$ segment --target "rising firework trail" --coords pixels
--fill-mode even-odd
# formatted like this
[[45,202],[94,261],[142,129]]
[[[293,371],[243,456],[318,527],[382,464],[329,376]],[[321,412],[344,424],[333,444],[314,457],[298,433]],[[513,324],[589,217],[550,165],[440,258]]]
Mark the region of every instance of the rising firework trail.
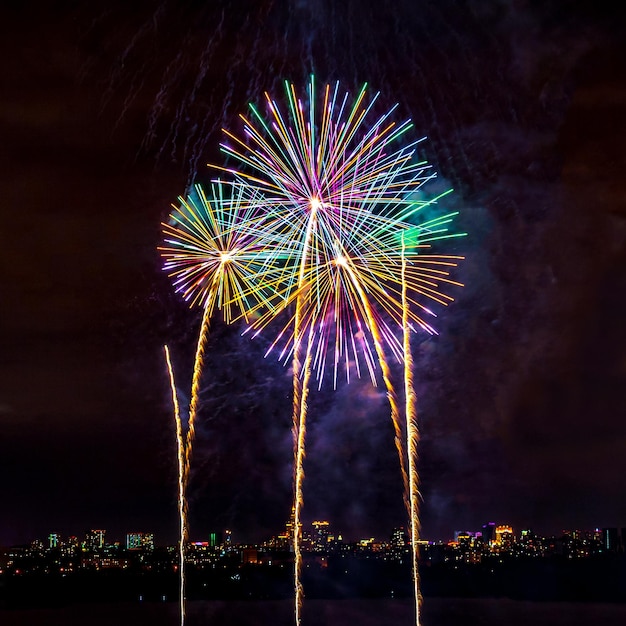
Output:
[[225,323],[231,323],[240,316],[247,320],[249,310],[262,305],[268,307],[273,293],[268,286],[276,264],[275,253],[264,237],[268,233],[262,226],[258,195],[247,195],[245,189],[225,186],[217,180],[208,196],[200,185],[196,185],[187,199],[179,198],[180,204],[170,216],[171,222],[162,224],[165,237],[165,245],[159,248],[165,261],[164,268],[173,280],[176,288],[191,305],[198,304],[204,309],[195,353],[188,424],[185,445],[185,485],[187,484],[192,445],[194,437],[204,356],[211,318],[215,309],[221,309]]
[[409,480],[409,521],[412,561],[412,574],[414,587],[415,619],[416,626],[420,625],[420,612],[421,598],[420,581],[418,567],[418,546],[420,525],[418,500],[419,496],[419,484],[416,464],[417,460],[417,448],[419,440],[419,433],[417,421],[416,402],[413,375],[413,362],[410,338],[411,331],[409,319],[409,304],[407,296],[407,286],[406,275],[407,265],[405,239],[402,235],[402,270],[401,274],[402,288],[402,323],[404,364],[405,410]]
[[169,376],[174,412],[177,449],[178,475],[179,539],[179,577],[180,585],[179,594],[181,626],[183,626],[185,621],[185,547],[187,536],[187,509],[185,497],[184,482],[185,454],[183,432],[180,414],[178,398],[175,383],[174,373],[170,357],[169,348],[165,344],[164,349],[166,363]]
[[[295,311],[272,346],[282,343],[281,358],[293,361],[295,616],[299,626],[303,594],[301,582],[300,519],[302,506],[308,385],[313,367],[321,386],[329,351],[332,355],[335,385],[339,364],[344,366],[348,380],[352,362],[359,376],[362,358],[375,385],[377,364],[382,369],[390,403],[400,464],[405,484],[405,502],[409,501],[399,410],[383,346],[385,342],[400,361],[403,349],[393,330],[402,324],[401,253],[400,234],[406,231],[411,244],[405,278],[414,308],[406,307],[412,323],[432,334],[436,331],[423,317],[435,314],[419,301],[426,298],[445,305],[453,299],[440,290],[443,285],[460,285],[449,278],[449,269],[455,267],[460,257],[422,254],[432,240],[454,236],[446,229],[455,214],[450,214],[416,225],[411,221],[417,212],[438,200],[420,201],[418,189],[435,175],[426,163],[414,159],[418,140],[402,145],[400,140],[411,127],[409,120],[397,125],[391,118],[395,107],[383,114],[374,113],[378,93],[366,103],[366,85],[351,104],[347,93],[341,95],[338,83],[324,87],[318,109],[314,78],[310,78],[306,102],[300,100],[293,85],[285,82],[286,111],[266,93],[267,118],[252,104],[250,117],[242,116],[243,138],[227,130],[223,153],[240,164],[240,168],[211,166],[233,177],[233,186],[261,195],[270,216],[265,224],[274,231],[284,262],[279,289],[283,308],[294,302]],[[260,329],[274,317],[275,310],[254,319],[253,328]]]
[[[164,268],[173,280],[176,288],[191,305],[198,304],[204,309],[194,359],[187,431],[184,435],[177,416],[177,433],[179,457],[179,477],[181,604],[181,615],[184,622],[184,546],[187,539],[188,528],[186,520],[187,506],[186,494],[189,478],[204,359],[211,318],[215,309],[220,309],[227,324],[240,317],[248,320],[248,311],[263,304],[268,308],[273,292],[268,287],[277,262],[274,250],[267,239],[267,230],[262,227],[263,218],[258,209],[258,195],[245,190],[222,185],[218,180],[212,185],[208,196],[200,185],[196,185],[187,199],[181,197],[168,223],[162,224],[166,243],[159,248],[165,261]],[[173,386],[173,374],[166,347],[166,356]]]

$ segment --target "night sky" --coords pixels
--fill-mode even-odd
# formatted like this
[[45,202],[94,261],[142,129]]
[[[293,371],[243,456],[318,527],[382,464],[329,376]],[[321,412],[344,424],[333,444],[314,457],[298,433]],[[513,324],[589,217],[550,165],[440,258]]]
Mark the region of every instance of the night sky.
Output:
[[[159,258],[160,223],[191,180],[209,181],[207,162],[220,163],[221,126],[240,131],[237,115],[267,90],[281,99],[284,78],[302,86],[313,69],[319,83],[338,80],[353,93],[366,80],[387,109],[399,102],[397,120],[413,118],[416,137],[426,135],[422,153],[440,174],[432,190],[455,188],[444,207],[461,211],[457,227],[468,234],[445,249],[467,257],[456,275],[465,285],[449,308],[437,311],[439,336],[415,336],[414,351],[421,431],[420,458],[423,534],[427,539],[450,538],[455,529],[477,530],[488,520],[552,534],[563,529],[626,525],[626,16],[624,10],[602,10],[603,2],[421,1],[236,1],[138,3],[132,11],[119,2],[4,3],[0,13],[0,204],[2,212],[0,263],[0,546],[57,533],[80,535],[90,528],[106,528],[113,539],[133,530],[153,531],[158,543],[176,542],[176,458],[172,406],[161,346],[170,344],[181,393],[187,398],[200,315],[175,295]],[[209,340],[190,490],[192,539],[206,538],[210,530],[232,528],[235,540],[266,538],[282,529],[291,509],[291,381],[289,369],[263,353],[272,336],[241,337],[242,327],[215,323]],[[392,527],[406,523],[400,478],[384,390],[365,379],[311,393],[304,520],[327,518],[348,537],[387,536]]]

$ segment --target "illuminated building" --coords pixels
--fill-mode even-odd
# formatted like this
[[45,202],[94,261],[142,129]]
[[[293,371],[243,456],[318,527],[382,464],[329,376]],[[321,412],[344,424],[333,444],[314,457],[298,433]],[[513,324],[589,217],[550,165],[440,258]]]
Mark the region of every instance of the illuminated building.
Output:
[[618,552],[620,545],[618,530],[617,528],[602,528],[602,545],[604,550],[610,552]]
[[328,521],[313,521],[312,524],[314,530],[311,544],[312,550],[318,552],[327,550],[330,537],[330,525]]
[[48,537],[49,544],[49,548],[56,548],[60,547],[62,542],[60,533],[50,533]]
[[31,547],[34,552],[38,552],[41,553],[44,549],[44,544],[40,539],[36,539],[31,542]]
[[495,527],[495,545],[505,549],[511,547],[514,539],[513,534],[513,528],[508,525],[500,525]]
[[259,558],[258,549],[255,547],[244,547],[241,553],[242,564],[259,564]]
[[393,529],[390,539],[390,544],[392,548],[404,548],[407,544],[408,539],[404,527],[399,527]]
[[458,531],[458,530],[454,532],[454,541],[460,544],[469,545],[474,545],[478,539],[482,539],[482,533],[479,531]]
[[[295,522],[295,507],[292,507],[291,516],[285,527],[285,531],[284,535],[279,536],[278,538],[286,536],[288,539],[290,549],[294,548],[293,547],[294,534]],[[298,528],[299,537],[302,530],[302,525],[303,524],[299,523]]]
[[94,530],[87,531],[84,545],[85,549],[91,550],[104,548],[105,542],[105,538],[106,530],[98,529]]
[[128,533],[126,536],[126,549],[131,550],[154,550],[154,535],[151,533],[136,532],[138,533]]

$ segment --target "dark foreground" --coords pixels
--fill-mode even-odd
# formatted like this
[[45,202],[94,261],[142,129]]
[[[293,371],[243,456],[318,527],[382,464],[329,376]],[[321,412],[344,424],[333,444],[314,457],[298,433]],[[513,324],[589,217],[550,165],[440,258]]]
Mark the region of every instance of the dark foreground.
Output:
[[[626,604],[609,604],[558,602],[531,602],[506,599],[480,599],[426,598],[421,618],[424,626],[555,626],[588,626],[595,623],[604,626],[623,626],[626,622]],[[175,626],[180,623],[179,608],[176,603],[127,603],[129,604],[76,605],[53,609],[0,610],[0,623],[4,626],[139,626]],[[410,626],[414,623],[411,600],[375,599],[347,599],[343,600],[305,600],[303,612],[303,626]],[[189,603],[186,622],[187,626],[287,626],[293,623],[293,603],[287,600],[269,601],[201,601]]]

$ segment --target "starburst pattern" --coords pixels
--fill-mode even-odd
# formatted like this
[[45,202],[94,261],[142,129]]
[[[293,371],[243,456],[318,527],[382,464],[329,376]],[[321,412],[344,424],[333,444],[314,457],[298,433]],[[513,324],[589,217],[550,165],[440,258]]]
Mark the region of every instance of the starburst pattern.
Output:
[[[363,294],[377,302],[383,314],[376,313],[385,343],[397,357],[402,349],[394,330],[401,323],[400,280],[400,236],[405,233],[408,243],[408,277],[413,308],[411,320],[429,333],[436,332],[426,318],[435,314],[421,301],[434,301],[445,305],[453,299],[442,291],[444,285],[459,285],[448,276],[460,257],[426,254],[429,244],[437,238],[459,236],[447,231],[454,214],[447,214],[416,226],[411,220],[417,212],[437,202],[440,197],[422,201],[419,191],[424,183],[436,176],[428,164],[416,160],[417,141],[399,145],[399,140],[411,127],[410,120],[397,124],[391,119],[396,106],[380,116],[373,116],[378,93],[366,104],[366,85],[349,107],[347,93],[340,95],[339,84],[324,87],[319,109],[316,105],[315,81],[311,78],[305,104],[298,98],[294,86],[286,83],[286,112],[266,93],[268,120],[253,105],[251,119],[243,116],[244,138],[225,130],[230,142],[221,144],[225,153],[240,163],[240,169],[218,167],[233,175],[233,186],[262,196],[267,225],[273,232],[283,263],[278,291],[284,306],[302,299],[302,324],[315,332],[315,371],[321,385],[331,348],[335,384],[339,363],[345,363],[348,378],[352,362],[360,376],[359,352],[373,380],[375,367],[370,325],[363,314]],[[291,356],[298,336],[295,312],[274,344],[285,343],[279,352],[284,359]],[[257,318],[254,327],[260,329],[274,317],[274,310]]]
[[277,281],[271,276],[277,272],[280,250],[278,246],[271,244],[271,230],[263,225],[268,216],[260,208],[262,203],[258,194],[241,187],[235,188],[218,181],[212,184],[208,196],[201,185],[196,185],[187,198],[179,197],[179,204],[172,213],[169,222],[162,225],[166,244],[159,249],[165,261],[164,268],[173,280],[175,287],[191,305],[199,305],[211,315],[218,308],[228,324],[242,315],[246,320],[250,311],[260,305],[270,306],[273,294],[267,286]]
[[[333,355],[335,385],[340,361],[345,362],[348,377],[352,360],[360,375],[359,353],[363,356],[374,384],[377,361],[387,390],[409,517],[414,509],[414,490],[409,490],[399,405],[391,378],[385,347],[401,359],[403,347],[394,333],[413,324],[434,333],[425,316],[434,314],[423,302],[434,301],[444,305],[453,299],[442,288],[459,284],[448,276],[460,257],[424,253],[433,240],[453,236],[448,230],[453,213],[416,225],[411,221],[417,212],[437,200],[420,201],[419,188],[435,175],[426,163],[416,160],[417,141],[400,145],[398,141],[411,127],[409,120],[397,125],[391,118],[395,107],[372,120],[377,94],[365,105],[366,85],[361,89],[353,105],[348,107],[348,94],[339,95],[339,83],[324,88],[318,113],[314,79],[310,78],[307,102],[300,101],[292,84],[286,83],[286,112],[266,93],[267,119],[251,104],[252,119],[241,116],[244,126],[243,138],[225,130],[229,141],[222,144],[224,153],[239,163],[239,168],[212,166],[233,176],[233,186],[262,196],[269,226],[284,258],[278,289],[284,308],[293,303],[296,307],[273,345],[283,341],[282,355],[293,363],[294,513],[294,577],[296,626],[300,625],[303,591],[300,579],[302,560],[299,532],[303,489],[307,403],[312,368],[316,370],[320,386],[330,351]],[[260,315],[252,324],[259,331],[274,317],[276,310]]]

